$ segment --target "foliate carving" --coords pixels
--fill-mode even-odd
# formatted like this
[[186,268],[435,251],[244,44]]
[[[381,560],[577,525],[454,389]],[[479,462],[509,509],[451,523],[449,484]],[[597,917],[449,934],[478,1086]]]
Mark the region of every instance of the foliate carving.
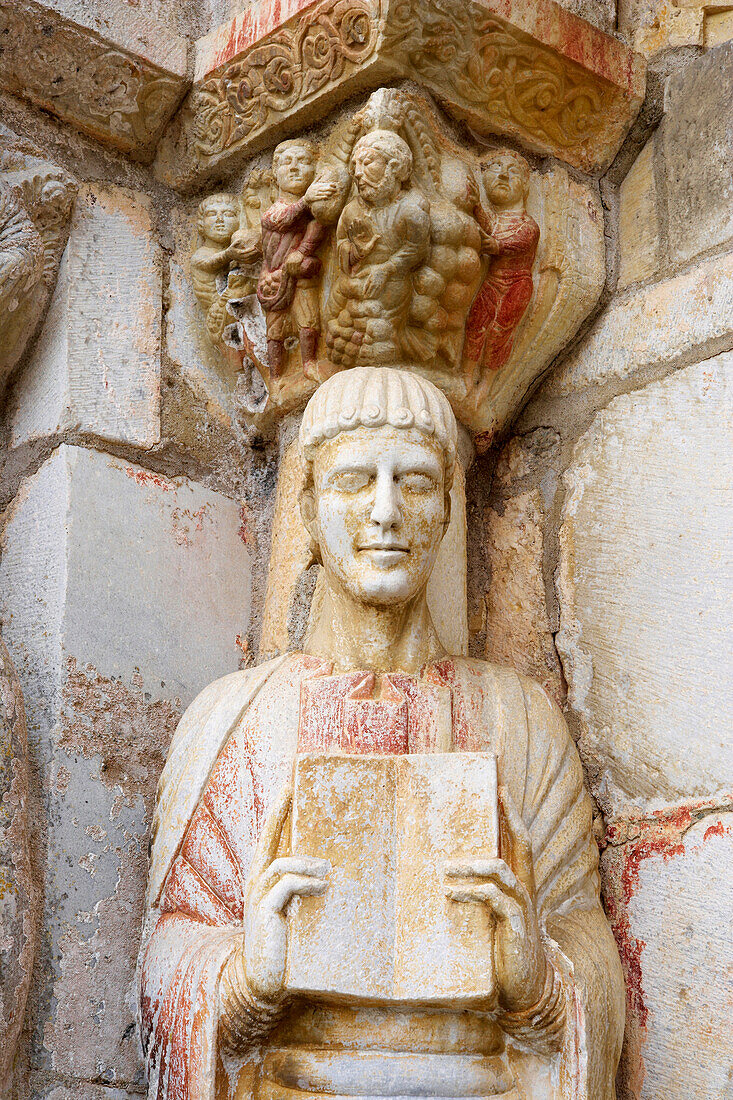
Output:
[[61,171],[49,167],[42,170],[26,172],[10,172],[0,180],[0,395],[13,368],[18,362],[44,313],[57,278],[60,260],[67,240],[70,216],[76,191],[76,185]]
[[192,145],[197,156],[204,162],[241,146],[267,126],[343,77],[347,71],[356,71],[373,53],[377,44],[378,10],[369,0],[325,0],[320,4],[287,23],[272,37],[204,82],[193,92],[186,111],[193,120]]
[[459,6],[452,0],[402,0],[391,9],[383,44],[390,55],[404,57],[407,70],[438,92],[450,92],[452,99],[474,113],[490,111],[493,129],[519,135],[536,148],[565,151],[572,162],[587,162],[589,148],[606,129],[618,97],[612,85],[539,44],[503,20],[487,14],[486,9],[474,2]]
[[68,120],[96,137],[107,138],[123,150],[148,154],[181,98],[186,82],[179,76],[172,76],[146,60],[120,49],[112,48],[92,33],[35,4],[13,0],[0,0],[0,41],[2,45],[2,66],[0,84]]

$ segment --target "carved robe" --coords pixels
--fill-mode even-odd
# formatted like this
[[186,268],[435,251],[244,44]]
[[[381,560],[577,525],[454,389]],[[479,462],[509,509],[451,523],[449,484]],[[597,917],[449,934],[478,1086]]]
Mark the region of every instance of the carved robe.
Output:
[[[598,852],[591,832],[591,809],[577,754],[560,713],[538,685],[514,673],[482,662],[448,657],[416,676],[385,675],[378,694],[372,673],[334,675],[327,661],[294,654],[211,684],[192,704],[178,728],[161,781],[154,825],[147,916],[140,965],[140,1027],[149,1073],[149,1100],[311,1100],[315,1097],[438,1097],[570,1100],[612,1100],[624,1018],[623,982],[617,951],[599,900]],[[242,1020],[233,1019],[221,1008],[220,987],[226,962],[242,943],[243,892],[259,831],[280,790],[289,782],[297,751],[348,753],[491,752],[530,833],[534,853],[537,907],[553,965],[550,985],[534,1015],[319,1003],[296,1000],[270,1012],[241,989]]]

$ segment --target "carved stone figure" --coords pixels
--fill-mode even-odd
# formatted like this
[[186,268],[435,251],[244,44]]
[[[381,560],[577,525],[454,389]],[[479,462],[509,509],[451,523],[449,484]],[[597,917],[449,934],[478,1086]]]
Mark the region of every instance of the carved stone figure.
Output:
[[27,734],[21,688],[4,644],[0,638],[0,1096],[10,1096],[15,1054],[23,1023],[35,952],[38,926],[38,893],[32,875],[29,828],[29,774]]
[[[511,354],[514,334],[531,300],[533,288],[532,269],[540,236],[539,225],[525,210],[530,181],[529,167],[524,159],[509,151],[504,151],[492,157],[484,166],[482,174],[491,209],[489,214],[477,203],[474,213],[483,233],[483,252],[492,258],[488,271],[469,313],[466,328],[465,357],[467,390],[473,389],[481,375],[490,370],[497,370],[505,364]],[[477,400],[481,400],[482,392],[480,385]]]
[[60,260],[68,237],[68,226],[76,188],[70,179],[58,171],[49,169],[30,175],[25,172],[9,172],[0,182],[0,397],[12,371],[19,361],[35,332],[44,313],[57,278]]
[[355,145],[350,164],[358,194],[345,206],[338,223],[336,242],[339,273],[329,299],[326,343],[330,359],[340,367],[389,363],[408,357],[428,358],[417,328],[411,333],[407,325],[413,289],[413,274],[428,256],[430,237],[429,201],[410,183],[414,159],[408,143],[394,131],[377,129],[364,135]]
[[[140,963],[140,1021],[151,1096],[159,1100],[338,1097],[486,1097],[612,1100],[624,1020],[623,983],[617,951],[600,903],[597,849],[578,755],[559,710],[537,684],[508,670],[443,652],[426,607],[426,588],[449,517],[449,492],[456,462],[457,424],[446,398],[416,374],[384,367],[338,372],[309,401],[299,434],[305,474],[300,508],[325,572],[325,591],[305,649],[211,684],[189,708],[175,735],[160,784],[154,823],[146,921]],[[408,905],[417,892],[425,906]]]
[[313,215],[307,193],[316,176],[316,154],[310,143],[302,139],[294,139],[278,144],[273,155],[273,170],[278,190],[276,201],[262,215],[262,267],[257,288],[257,295],[267,318],[269,378],[277,380],[283,372],[286,338],[295,333],[299,340],[303,370],[306,377],[316,378],[318,341],[320,331],[319,280],[321,265],[317,253],[328,231]]

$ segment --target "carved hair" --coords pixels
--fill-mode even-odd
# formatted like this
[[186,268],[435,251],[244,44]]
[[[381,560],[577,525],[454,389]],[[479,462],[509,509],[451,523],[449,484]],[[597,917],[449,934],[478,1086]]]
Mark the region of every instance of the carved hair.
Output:
[[367,147],[375,149],[382,153],[388,161],[394,165],[398,179],[404,183],[410,177],[413,166],[413,154],[407,142],[395,132],[387,130],[375,130],[366,134],[357,141],[352,154],[352,164],[360,150]]
[[531,180],[530,167],[527,161],[517,153],[512,150],[505,149],[503,150],[498,150],[486,159],[482,164],[482,170],[486,169],[494,162],[507,159],[513,161],[519,169],[522,181],[523,189],[525,196],[528,194]]
[[207,212],[210,205],[216,202],[224,202],[234,210],[239,216],[240,212],[240,203],[237,197],[233,194],[225,192],[219,192],[210,195],[203,199],[199,205],[198,210],[198,224],[199,232],[203,233],[203,219]]
[[317,159],[316,148],[310,140],[302,138],[293,138],[282,142],[277,145],[273,153],[272,162],[272,169],[276,172],[281,154],[291,148],[302,148],[306,150],[313,161]]
[[386,367],[360,367],[339,372],[322,384],[306,405],[299,435],[300,448],[306,475],[306,483],[310,482],[315,454],[319,446],[342,432],[362,427],[380,427],[386,425],[397,428],[416,429],[435,441],[444,453],[446,491],[451,486],[455,467],[457,444],[457,423],[449,402],[433,383],[412,372]]

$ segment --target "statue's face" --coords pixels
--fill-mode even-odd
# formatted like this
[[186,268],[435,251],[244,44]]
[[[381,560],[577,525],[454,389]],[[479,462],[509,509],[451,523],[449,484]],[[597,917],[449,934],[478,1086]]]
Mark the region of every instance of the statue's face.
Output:
[[524,197],[525,180],[522,166],[513,156],[497,157],[488,163],[482,172],[488,200],[495,206],[499,208],[516,204]]
[[408,602],[423,590],[429,579],[449,515],[444,482],[444,457],[440,448],[418,430],[387,427],[361,428],[343,432],[318,448],[314,465],[314,498],[309,526],[319,545],[327,577],[345,589],[354,598],[369,605],[384,606]]
[[208,202],[202,214],[201,229],[204,236],[217,244],[224,245],[228,244],[232,235],[239,226],[239,213],[237,205],[223,198]]
[[367,202],[373,205],[380,205],[392,199],[398,192],[401,186],[395,162],[389,158],[382,149],[364,144],[356,149],[353,161],[353,173],[359,195]]
[[278,151],[275,172],[275,176],[278,187],[282,190],[294,195],[303,196],[315,177],[316,165],[309,147],[294,145]]

